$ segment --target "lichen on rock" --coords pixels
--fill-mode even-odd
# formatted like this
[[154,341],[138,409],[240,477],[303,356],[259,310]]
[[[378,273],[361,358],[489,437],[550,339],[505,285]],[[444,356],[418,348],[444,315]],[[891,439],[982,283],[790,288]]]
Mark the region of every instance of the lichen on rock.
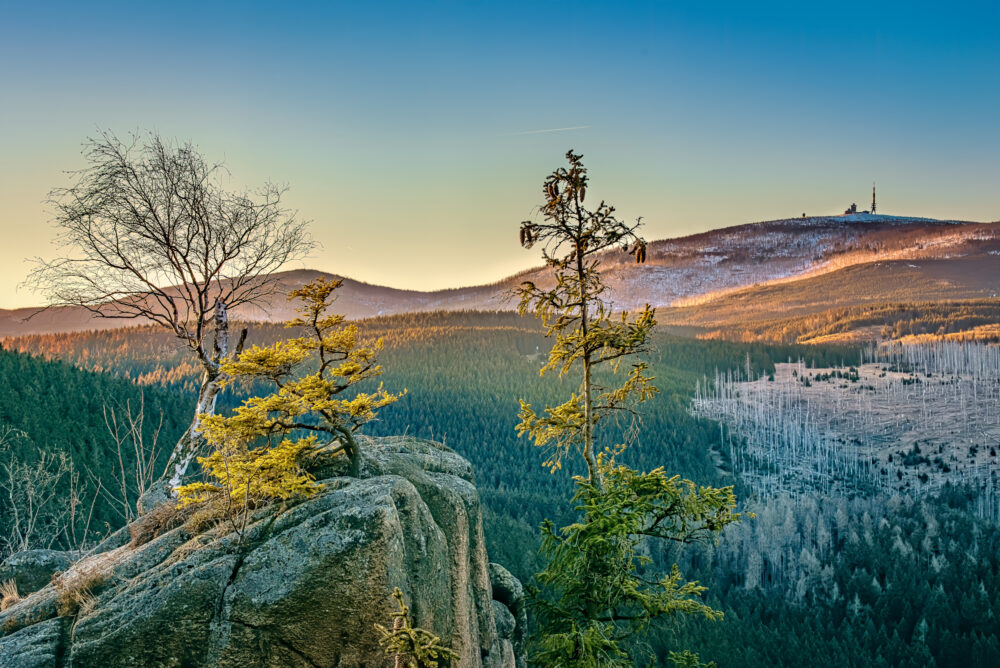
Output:
[[[125,544],[85,558],[106,563],[107,577],[92,606],[72,618],[58,618],[51,604],[52,584],[0,616],[0,668],[23,665],[10,657],[9,648],[30,647],[36,653],[50,650],[62,666],[281,666],[372,667],[392,665],[379,646],[375,623],[385,624],[394,608],[393,588],[401,588],[416,623],[439,636],[462,656],[457,665],[466,668],[515,668],[519,634],[524,628],[508,593],[495,605],[496,566],[491,568],[485,549],[479,501],[470,464],[447,447],[413,438],[366,439],[361,479],[339,476],[340,458],[315,457],[311,468],[324,485],[322,492],[300,503],[261,510],[242,536],[218,530],[195,536],[184,524],[136,547]],[[22,606],[32,614],[17,616]],[[514,588],[508,579],[502,590]]]
[[35,549],[14,553],[0,564],[0,582],[13,580],[22,595],[39,590],[49,583],[53,575],[68,568],[78,557],[77,553],[45,549]]

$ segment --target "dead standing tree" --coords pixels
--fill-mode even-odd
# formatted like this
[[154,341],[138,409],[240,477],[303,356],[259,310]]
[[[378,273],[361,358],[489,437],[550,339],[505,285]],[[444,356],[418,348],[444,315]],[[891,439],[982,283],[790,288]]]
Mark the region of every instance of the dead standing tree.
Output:
[[108,131],[86,141],[84,154],[90,166],[75,173],[73,185],[50,193],[61,248],[67,255],[51,261],[39,261],[27,284],[47,295],[48,305],[81,307],[98,317],[151,321],[171,331],[196,356],[204,372],[192,422],[171,453],[165,473],[171,490],[177,488],[203,440],[199,433],[200,415],[213,414],[220,385],[220,365],[239,354],[247,333],[244,328],[235,346],[229,344],[229,310],[244,304],[262,304],[278,289],[267,276],[289,261],[305,256],[313,245],[302,223],[280,204],[285,189],[269,184],[258,191],[229,192],[221,187],[219,178],[227,173],[220,165],[207,163],[192,145],[166,142],[156,134],[132,135],[125,142]]

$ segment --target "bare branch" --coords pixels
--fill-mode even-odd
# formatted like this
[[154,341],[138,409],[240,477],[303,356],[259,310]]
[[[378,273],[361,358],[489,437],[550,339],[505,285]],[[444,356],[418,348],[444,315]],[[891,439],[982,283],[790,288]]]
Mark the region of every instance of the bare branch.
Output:
[[[213,413],[221,363],[234,354],[225,343],[226,310],[246,304],[263,304],[277,289],[270,275],[287,263],[307,255],[313,245],[303,222],[281,204],[286,189],[269,183],[257,191],[230,192],[223,188],[221,178],[227,174],[221,165],[208,163],[190,143],[179,144],[165,141],[155,134],[131,134],[124,140],[107,131],[85,141],[84,153],[88,166],[72,174],[72,185],[51,191],[50,198],[63,255],[49,261],[39,259],[25,284],[45,295],[48,306],[78,307],[100,318],[129,319],[152,323],[171,331],[198,359],[204,369],[202,387],[192,425],[172,453],[173,480],[182,476],[200,442],[198,413]],[[206,345],[214,333],[216,346]]]

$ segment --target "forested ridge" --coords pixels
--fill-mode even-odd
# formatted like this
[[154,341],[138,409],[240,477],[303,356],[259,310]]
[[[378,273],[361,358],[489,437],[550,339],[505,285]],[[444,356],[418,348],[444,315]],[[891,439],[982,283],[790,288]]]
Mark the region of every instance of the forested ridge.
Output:
[[805,342],[819,342],[853,334],[864,340],[906,340],[910,337],[920,337],[920,341],[941,340],[997,342],[1000,338],[1000,300],[988,299],[923,302],[903,302],[868,304],[845,308],[838,307],[807,315],[787,318],[742,322],[701,333],[707,338],[784,343]]
[[[846,347],[745,344],[687,339],[659,333],[646,357],[661,393],[644,406],[640,445],[629,450],[630,463],[643,471],[660,466],[705,485],[736,484],[738,496],[758,517],[730,529],[719,544],[654,556],[667,562],[679,560],[687,575],[709,586],[707,601],[727,614],[724,622],[685,622],[646,638],[663,657],[668,648],[689,647],[722,666],[987,665],[998,656],[1000,601],[1000,531],[973,519],[965,491],[948,489],[945,499],[781,498],[751,500],[731,474],[718,423],[692,416],[688,410],[695,383],[719,370],[750,367],[757,373],[771,371],[775,362],[801,358],[811,367],[858,363],[858,350]],[[567,521],[572,468],[553,474],[541,466],[544,454],[514,433],[519,397],[543,406],[564,396],[570,381],[537,374],[548,346],[535,321],[508,313],[424,313],[372,319],[357,323],[364,334],[384,337],[382,382],[388,391],[409,391],[363,430],[372,435],[407,433],[444,442],[472,461],[484,508],[489,555],[526,581],[539,567],[536,550],[541,519]],[[166,332],[144,329],[34,337],[6,341],[4,347],[32,351],[107,373],[96,374],[12,352],[0,353],[0,418],[25,430],[37,445],[66,448],[95,467],[107,463],[101,444],[103,397],[134,401],[141,389],[112,372],[143,384],[147,403],[165,414],[163,439],[167,449],[188,418],[196,377]],[[278,325],[251,323],[250,343],[266,343],[294,333]],[[630,437],[632,424],[605,425],[604,444]],[[241,387],[224,395],[223,406],[232,407],[253,388]],[[23,377],[34,390],[11,389]]]
[[[398,315],[359,321],[362,334],[384,339],[382,383],[390,390],[407,389],[409,393],[365,429],[373,435],[407,433],[444,442],[469,458],[475,468],[480,491],[492,520],[524,536],[534,535],[541,520],[568,512],[564,499],[569,495],[572,467],[555,476],[541,466],[545,454],[515,434],[519,397],[542,405],[554,403],[569,385],[552,374],[540,379],[538,372],[547,343],[535,320],[511,313],[443,312]],[[719,425],[692,417],[686,410],[696,382],[720,369],[743,367],[749,362],[755,369],[771,371],[774,362],[804,356],[819,367],[853,360],[857,352],[851,348],[752,345],[697,340],[657,334],[650,349],[651,372],[661,393],[645,406],[641,445],[629,453],[636,467],[648,470],[659,466],[705,484],[732,483],[719,444]],[[198,372],[169,334],[151,326],[127,330],[36,336],[7,340],[6,346],[72,362],[88,368],[121,374],[141,384],[168,389],[187,395],[196,391]],[[497,540],[491,551],[510,552],[509,566],[520,578],[534,573],[534,550],[524,550],[516,541]],[[248,344],[266,344],[295,333],[278,324],[251,323]],[[252,388],[234,388],[219,399],[223,406],[234,407]],[[603,442],[616,443],[631,424],[613,426]]]

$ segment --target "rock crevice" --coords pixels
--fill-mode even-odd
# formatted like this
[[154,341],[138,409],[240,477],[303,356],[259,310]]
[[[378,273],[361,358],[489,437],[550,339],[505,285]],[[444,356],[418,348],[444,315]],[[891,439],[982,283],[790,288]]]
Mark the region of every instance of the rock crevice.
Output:
[[103,568],[108,576],[94,602],[74,618],[71,638],[65,632],[72,620],[56,616],[52,584],[0,615],[0,668],[43,665],[84,666],[282,666],[365,668],[393,665],[379,645],[374,623],[386,624],[395,606],[391,590],[400,587],[417,624],[440,636],[461,655],[460,668],[520,668],[524,623],[512,576],[487,560],[479,500],[469,462],[444,446],[412,438],[367,439],[361,479],[342,477],[340,458],[317,457],[311,466],[325,487],[319,494],[292,507],[262,511],[240,536],[219,531],[196,536],[182,525],[137,548],[111,541],[104,552],[88,555],[77,567]]

